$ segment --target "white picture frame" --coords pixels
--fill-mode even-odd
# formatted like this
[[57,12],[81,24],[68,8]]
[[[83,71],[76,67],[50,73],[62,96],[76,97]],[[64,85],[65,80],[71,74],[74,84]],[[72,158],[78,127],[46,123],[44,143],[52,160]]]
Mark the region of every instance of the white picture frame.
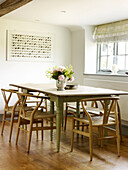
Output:
[[19,31],[15,31],[7,30],[7,47],[6,60],[9,61],[23,61],[44,62],[52,62],[54,61],[55,49],[55,35],[52,33],[38,33]]

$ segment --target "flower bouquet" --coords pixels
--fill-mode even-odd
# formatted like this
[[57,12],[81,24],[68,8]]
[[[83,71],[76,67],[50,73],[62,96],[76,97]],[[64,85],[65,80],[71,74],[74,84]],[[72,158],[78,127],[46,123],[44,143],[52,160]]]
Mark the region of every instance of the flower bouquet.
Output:
[[64,90],[65,86],[66,86],[66,82],[68,81],[72,82],[74,79],[75,78],[71,75],[74,73],[72,69],[72,67],[70,64],[68,68],[68,65],[67,67],[61,66],[57,66],[53,67],[52,71],[51,69],[50,69],[46,71],[46,76],[51,79],[55,79],[56,81],[56,85],[59,91],[60,90]]

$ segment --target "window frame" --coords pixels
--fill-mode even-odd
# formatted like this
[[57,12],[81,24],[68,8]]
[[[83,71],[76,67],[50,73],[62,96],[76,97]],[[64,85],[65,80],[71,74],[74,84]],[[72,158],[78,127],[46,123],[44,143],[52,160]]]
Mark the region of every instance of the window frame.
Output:
[[[128,61],[128,53],[126,53],[126,43],[128,43],[126,40],[125,42],[125,54],[118,54],[118,47],[120,42],[113,42],[113,64],[117,64],[118,60],[118,56],[125,56],[124,65],[124,69],[119,69],[117,73],[120,74],[126,74],[124,73],[128,72],[128,67],[126,70],[126,58]],[[107,57],[107,68],[108,66],[108,57],[111,55],[108,55],[108,45],[107,48],[107,55],[101,55],[101,45],[103,44],[107,44],[107,45],[110,43],[97,43],[97,60],[96,73],[100,73],[104,74],[108,73],[112,73],[112,70],[108,69],[101,69],[101,58],[105,56]]]

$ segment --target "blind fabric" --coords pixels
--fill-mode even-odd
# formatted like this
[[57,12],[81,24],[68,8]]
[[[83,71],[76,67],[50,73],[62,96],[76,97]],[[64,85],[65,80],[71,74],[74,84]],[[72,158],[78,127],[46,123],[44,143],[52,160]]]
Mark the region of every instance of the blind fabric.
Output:
[[106,24],[97,26],[94,31],[93,37],[98,43],[109,42],[124,41],[128,41],[128,20],[123,20],[125,21],[121,21],[113,23]]

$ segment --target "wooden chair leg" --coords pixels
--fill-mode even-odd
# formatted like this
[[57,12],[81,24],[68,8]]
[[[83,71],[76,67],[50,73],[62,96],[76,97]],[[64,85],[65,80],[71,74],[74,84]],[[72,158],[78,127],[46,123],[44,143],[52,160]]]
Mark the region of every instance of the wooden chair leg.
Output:
[[75,125],[75,120],[73,118],[72,123],[72,131],[71,144],[71,153],[73,150],[74,138],[74,134],[73,130]]
[[21,122],[21,118],[19,116],[18,121],[17,133],[16,138],[16,144],[17,146],[19,135]]
[[[38,139],[38,130],[36,130],[36,131],[37,141]],[[38,123],[36,123],[36,128],[38,128]]]
[[116,128],[117,134],[117,146],[118,156],[120,156],[120,136]]
[[122,137],[122,128],[121,119],[121,115],[119,114],[118,113],[119,123],[120,136],[121,142],[123,140]]
[[[117,144],[117,148],[118,156],[120,156],[120,134],[119,123],[120,125],[119,119],[119,115],[120,111],[118,103],[118,101],[115,105],[115,114],[116,128],[116,134]],[[117,108],[116,106],[117,103]]]
[[27,132],[27,125],[25,123],[25,129]]
[[118,102],[117,104],[118,115],[119,125],[120,137],[121,142],[122,140],[122,130],[121,117],[120,108]]
[[120,156],[120,139],[119,128],[119,124],[118,119],[116,125],[116,130],[117,142],[117,148],[118,156]]
[[29,153],[31,140],[32,132],[33,121],[30,121],[29,133],[28,144],[27,152]]
[[65,113],[65,114],[64,127],[64,131],[66,131],[67,118],[67,107]]
[[[82,131],[84,131],[84,123],[82,123]],[[81,135],[82,140],[83,139],[83,135]]]
[[[53,141],[53,130],[52,128],[50,134],[51,132],[51,141]],[[53,118],[51,118],[51,121],[50,126],[53,127]]]
[[93,144],[92,133],[92,128],[93,127],[89,126],[89,135],[90,133],[89,137],[89,141],[90,155],[90,161],[92,161],[93,148]]
[[14,119],[14,111],[11,115],[11,119],[10,128],[9,138],[9,142],[11,142],[12,131],[13,127]]
[[4,128],[6,116],[6,111],[4,111],[2,123],[1,134],[2,136],[3,134]]

